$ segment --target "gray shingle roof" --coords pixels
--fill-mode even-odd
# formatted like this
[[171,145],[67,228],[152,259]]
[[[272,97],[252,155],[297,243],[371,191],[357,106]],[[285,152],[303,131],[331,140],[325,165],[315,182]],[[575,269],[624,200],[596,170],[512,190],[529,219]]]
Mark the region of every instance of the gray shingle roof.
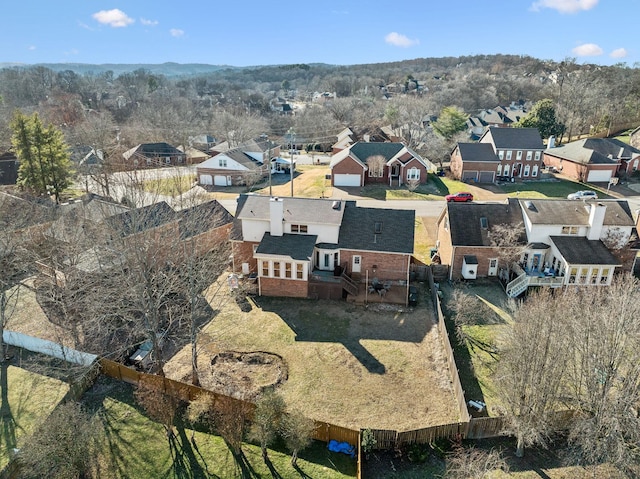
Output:
[[[345,249],[413,254],[414,246],[415,211],[411,210],[393,210],[377,208],[363,208],[348,204],[345,210],[338,244],[340,248]],[[381,223],[380,233],[376,234],[376,223]]]
[[265,254],[283,256],[289,257],[295,260],[305,261],[310,259],[313,253],[315,244],[317,239],[316,235],[285,234],[282,236],[273,236],[267,232],[264,235],[256,251],[257,255]]
[[350,147],[350,153],[355,156],[364,163],[366,163],[367,158],[378,155],[383,156],[388,161],[404,148],[403,143],[389,143],[367,142],[359,142]]
[[570,264],[619,265],[620,263],[611,253],[600,240],[589,240],[585,237],[565,236],[551,236],[550,238],[564,258]]
[[583,164],[618,164],[618,157],[630,158],[632,153],[640,153],[640,151],[617,140],[603,139],[583,139],[566,144],[562,146],[546,150],[545,154]]
[[463,162],[485,162],[500,163],[499,159],[495,153],[490,143],[458,143],[458,148]]
[[158,227],[176,219],[176,212],[165,202],[163,201],[145,207],[134,209],[108,218],[104,221],[117,230],[124,236],[144,231],[148,229]]
[[[342,200],[320,199],[289,197],[280,198],[283,202],[284,218],[287,221],[293,221],[304,224],[309,223],[319,224],[338,225],[342,224],[342,219],[345,209],[345,202]],[[270,221],[270,197],[259,195],[239,195],[236,217],[240,219],[252,219]],[[339,206],[336,210],[333,206],[337,200]]]
[[633,226],[634,224],[631,211],[628,202],[624,200],[600,200],[584,202],[573,200],[533,199],[521,199],[520,205],[524,214],[528,217],[532,224],[550,224],[572,226],[589,226],[589,205],[596,203],[606,205],[605,217],[603,224],[607,226]]
[[215,199],[208,202],[178,211],[176,215],[180,222],[179,226],[181,239],[192,237],[217,228],[233,222],[233,216],[219,203]]
[[[515,226],[519,224],[521,229],[520,240],[523,245],[527,240],[519,205],[516,199],[509,199],[508,203],[446,203],[452,243],[453,246],[492,246],[488,233],[493,226],[504,224]],[[480,218],[487,218],[488,228],[482,229]]]
[[540,134],[537,128],[508,128],[490,127],[483,136],[490,135],[493,140],[493,143],[496,149],[510,149],[533,150],[537,149],[542,150],[544,147]]

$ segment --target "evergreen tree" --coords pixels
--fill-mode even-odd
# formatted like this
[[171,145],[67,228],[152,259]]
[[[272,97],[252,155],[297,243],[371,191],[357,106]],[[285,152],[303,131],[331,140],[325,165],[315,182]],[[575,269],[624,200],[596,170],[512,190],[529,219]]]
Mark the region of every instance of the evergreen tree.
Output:
[[543,99],[536,103],[528,115],[515,124],[516,127],[532,127],[538,129],[542,138],[548,138],[553,135],[559,140],[565,132],[565,125],[556,119],[556,113],[553,101],[550,99]]
[[44,125],[36,113],[29,117],[17,110],[11,123],[11,128],[13,132],[12,143],[20,163],[18,178],[19,185],[41,195],[47,194],[55,196],[56,202],[59,202],[61,192],[69,186],[72,174],[68,148],[65,142],[61,131],[51,125]]
[[456,106],[449,106],[442,109],[437,121],[433,122],[432,126],[435,131],[443,137],[450,140],[456,133],[464,131],[467,129],[466,122],[469,116]]

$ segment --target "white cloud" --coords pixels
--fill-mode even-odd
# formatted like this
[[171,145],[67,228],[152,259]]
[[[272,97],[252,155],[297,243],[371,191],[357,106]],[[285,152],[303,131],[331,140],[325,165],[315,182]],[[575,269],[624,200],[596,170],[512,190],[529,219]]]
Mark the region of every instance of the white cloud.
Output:
[[586,44],[580,45],[572,49],[572,53],[579,57],[590,56],[598,56],[603,54],[603,49],[597,45],[592,43],[588,43]]
[[140,21],[143,25],[148,26],[154,26],[158,25],[159,22],[156,20],[151,20],[143,18],[140,18]]
[[535,11],[539,11],[544,8],[554,9],[561,13],[574,13],[585,10],[589,10],[593,8],[597,5],[599,0],[536,0],[531,6],[531,10]]
[[27,49],[31,51],[32,51],[36,50],[36,46],[34,45],[30,45]]
[[92,17],[100,23],[114,27],[125,27],[135,22],[134,20],[118,9],[114,9],[110,10],[103,10],[93,14]]
[[395,32],[391,32],[385,36],[385,42],[391,45],[401,47],[408,47],[419,44],[419,40],[415,39],[410,39],[406,36]]
[[172,36],[177,38],[183,36],[185,32],[182,30],[173,28],[169,30],[169,31],[171,35]]
[[609,56],[613,58],[623,58],[627,56],[628,54],[627,50],[624,48],[619,48],[612,51]]

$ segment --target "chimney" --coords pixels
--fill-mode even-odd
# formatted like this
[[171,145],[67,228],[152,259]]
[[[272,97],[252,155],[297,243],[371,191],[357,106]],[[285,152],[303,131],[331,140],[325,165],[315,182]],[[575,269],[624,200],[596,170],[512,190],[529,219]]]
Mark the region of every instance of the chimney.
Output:
[[621,147],[618,155],[618,159],[624,158],[623,157],[625,148],[623,147]]
[[272,197],[270,200],[270,234],[273,236],[283,236],[284,216],[284,210],[283,199],[276,197]]
[[548,138],[547,149],[550,149],[555,147],[555,138],[553,135]]
[[589,211],[589,227],[587,233],[587,240],[599,240],[601,236],[605,215],[606,209],[606,205],[599,203],[591,203]]

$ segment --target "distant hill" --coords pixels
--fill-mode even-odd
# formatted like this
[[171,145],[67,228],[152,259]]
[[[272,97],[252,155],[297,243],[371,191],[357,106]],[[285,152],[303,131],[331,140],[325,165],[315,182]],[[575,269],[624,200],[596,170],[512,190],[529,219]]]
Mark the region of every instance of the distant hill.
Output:
[[98,74],[108,71],[113,71],[115,77],[125,73],[132,72],[139,69],[145,69],[155,74],[159,74],[169,77],[187,76],[204,74],[224,70],[240,70],[244,68],[227,65],[191,64],[182,64],[170,62],[161,64],[94,64],[72,63],[50,63],[30,64],[8,63],[0,63],[0,68],[11,68],[20,67],[27,68],[37,66],[41,66],[56,72],[70,70],[81,75],[90,72]]

